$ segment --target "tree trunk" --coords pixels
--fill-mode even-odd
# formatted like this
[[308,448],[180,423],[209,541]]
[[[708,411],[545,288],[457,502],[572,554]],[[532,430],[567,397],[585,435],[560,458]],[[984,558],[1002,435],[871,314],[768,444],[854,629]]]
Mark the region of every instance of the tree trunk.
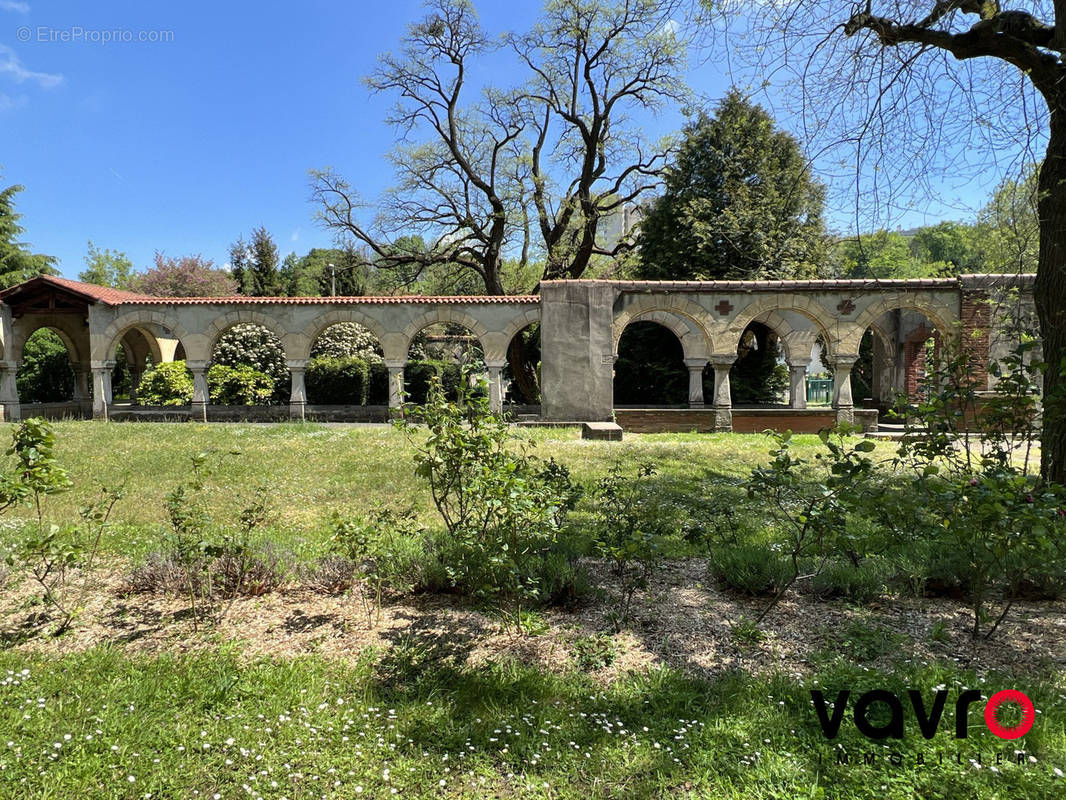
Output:
[[1057,102],[1048,101],[1051,109],[1050,135],[1046,156],[1039,174],[1039,262],[1034,291],[1034,298],[1041,327],[1044,360],[1048,365],[1044,378],[1044,402],[1041,471],[1045,479],[1061,484],[1066,482],[1066,381],[1063,374],[1063,360],[1066,356],[1066,97],[1060,97]]
[[508,348],[508,359],[513,376],[514,386],[522,402],[526,404],[534,404],[540,401],[540,395],[535,366],[529,357],[525,340],[521,331],[512,338]]

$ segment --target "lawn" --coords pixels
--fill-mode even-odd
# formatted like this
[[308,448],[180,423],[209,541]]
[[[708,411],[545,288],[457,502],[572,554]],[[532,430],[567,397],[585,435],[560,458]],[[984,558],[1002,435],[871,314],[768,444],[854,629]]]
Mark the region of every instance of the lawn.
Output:
[[[125,482],[92,594],[70,632],[56,639],[24,623],[35,608],[32,584],[9,572],[0,609],[0,798],[493,798],[1057,798],[1066,795],[1066,614],[1063,602],[1018,602],[1010,623],[990,642],[971,641],[965,604],[955,599],[893,596],[861,604],[791,592],[760,630],[748,623],[763,601],[717,587],[707,573],[707,555],[679,539],[638,597],[633,617],[622,627],[610,623],[611,576],[600,562],[588,560],[593,590],[578,606],[534,612],[524,633],[516,633],[476,601],[442,594],[387,599],[379,620],[371,620],[350,594],[324,594],[293,582],[275,593],[238,599],[215,623],[193,625],[182,597],[121,594],[123,575],[162,544],[165,494],[188,477],[189,456],[207,450],[222,458],[210,479],[209,506],[221,524],[259,484],[268,487],[276,518],[260,535],[309,564],[327,552],[330,513],[366,512],[381,504],[414,507],[427,523],[434,520],[428,491],[412,473],[413,448],[397,430],[309,425],[178,425],[57,423],[57,459],[71,472],[74,490],[48,498],[49,516],[67,520],[94,495],[94,484]],[[659,513],[696,516],[744,497],[742,480],[769,457],[766,438],[740,435],[629,436],[622,444],[583,442],[573,429],[531,430],[536,453],[559,460],[588,486],[619,462],[628,468],[653,460]],[[835,700],[837,691],[891,690],[903,699],[905,738],[874,741],[858,733],[849,710],[835,739],[826,739],[811,701],[812,688]],[[987,696],[1004,687],[1024,691],[1037,708],[1037,722],[1023,740],[999,740],[983,724],[984,703],[970,707],[966,739],[955,739],[955,700],[963,689],[977,687]],[[905,691],[949,693],[943,719],[933,739],[923,739]],[[812,456],[821,446],[814,436],[798,438],[798,453]],[[585,501],[571,518],[578,530],[590,523]],[[877,704],[869,717],[877,726],[887,721],[886,707]],[[3,535],[14,540],[17,526],[9,511]]]

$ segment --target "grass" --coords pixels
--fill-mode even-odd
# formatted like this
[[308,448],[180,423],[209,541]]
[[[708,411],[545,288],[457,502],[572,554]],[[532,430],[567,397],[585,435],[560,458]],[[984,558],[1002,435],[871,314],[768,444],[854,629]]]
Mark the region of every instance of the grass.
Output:
[[[630,676],[604,688],[579,673],[548,675],[507,661],[480,669],[460,669],[436,660],[431,649],[398,648],[377,664],[369,653],[358,665],[346,667],[317,658],[246,661],[232,648],[195,656],[132,657],[106,647],[58,659],[0,654],[0,797],[185,798],[334,798],[403,796],[420,798],[497,797],[562,798],[880,798],[1061,797],[1066,783],[1054,770],[1063,764],[1066,742],[1061,723],[1066,707],[1062,683],[973,674],[953,668],[909,665],[894,674],[875,676],[840,659],[826,662],[811,681],[730,672],[713,681],[696,681],[666,669]],[[922,739],[911,716],[904,740],[879,743],[862,738],[847,720],[837,740],[826,741],[811,709],[810,688],[851,688],[854,696],[869,688],[920,687],[929,694],[940,683],[950,688],[952,701],[934,741]],[[1022,688],[1043,712],[1043,721],[1024,739],[1022,764],[1016,763],[1015,744],[994,738],[971,710],[969,739],[954,740],[953,699],[959,687],[973,685]],[[838,753],[847,752],[851,763],[838,765]]]
[[[702,679],[662,666],[624,674],[607,684],[593,674],[617,658],[611,642],[594,633],[580,640],[570,667],[535,668],[505,655],[484,666],[468,666],[453,655],[447,641],[397,634],[391,647],[333,660],[317,655],[283,659],[255,656],[207,628],[190,653],[152,655],[116,644],[54,656],[11,644],[0,650],[0,798],[339,798],[399,796],[421,798],[878,798],[1057,798],[1066,795],[1066,675],[1039,666],[1004,674],[968,671],[958,660],[925,663],[908,654],[907,643],[870,617],[840,630],[830,647],[770,674],[737,668]],[[104,547],[111,558],[135,558],[159,547],[165,493],[188,476],[189,455],[205,450],[228,453],[211,480],[210,509],[219,520],[230,520],[258,484],[267,486],[278,515],[265,537],[308,558],[324,552],[327,519],[332,512],[361,513],[383,504],[412,506],[432,521],[430,497],[411,471],[412,445],[393,429],[287,425],[162,425],[63,423],[56,425],[58,459],[72,474],[75,490],[48,498],[50,518],[66,521],[95,494],[95,483],[127,483]],[[730,506],[752,466],[768,461],[766,438],[740,435],[633,435],[621,444],[583,442],[574,430],[529,431],[540,455],[560,460],[586,485],[605,474],[612,463],[656,462],[655,491],[662,514]],[[810,690],[851,691],[853,699],[870,689],[919,690],[928,698],[938,686],[951,693],[935,739],[923,740],[906,701],[905,738],[878,742],[859,735],[848,713],[837,739],[825,739],[811,704]],[[983,725],[981,704],[970,709],[968,739],[954,739],[954,700],[963,688],[1022,690],[1040,711],[1032,731],[1019,743],[997,739]],[[740,620],[730,630],[740,651],[759,646],[765,633]],[[818,450],[816,436],[795,438],[801,455]]]
[[[113,512],[113,526],[103,544],[106,553],[137,557],[157,549],[164,516],[164,497],[175,485],[189,478],[190,456],[202,451],[226,454],[210,481],[209,509],[220,522],[230,520],[258,485],[265,485],[277,511],[272,527],[263,534],[298,556],[312,557],[323,552],[330,513],[365,513],[378,506],[415,507],[424,522],[437,523],[428,490],[412,473],[412,447],[399,432],[390,428],[342,428],[311,424],[252,425],[232,424],[161,424],[56,422],[57,458],[74,479],[74,490],[48,498],[49,513],[56,519],[69,520],[96,495],[98,484],[125,484],[126,495]],[[699,487],[712,478],[735,483],[748,474],[752,465],[765,459],[769,444],[762,436],[671,434],[631,437],[621,444],[582,441],[576,429],[529,430],[526,434],[541,457],[553,457],[569,467],[579,481],[590,483],[604,474],[615,459],[634,468],[639,461],[654,460],[659,466],[655,489],[665,512],[704,496]],[[801,450],[816,450],[817,436],[797,437]],[[1,425],[0,441],[9,440],[11,425]]]

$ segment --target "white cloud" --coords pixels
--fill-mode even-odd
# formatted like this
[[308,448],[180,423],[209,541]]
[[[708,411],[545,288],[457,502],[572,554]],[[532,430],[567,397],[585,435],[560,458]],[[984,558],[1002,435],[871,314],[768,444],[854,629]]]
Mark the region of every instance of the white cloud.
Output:
[[0,0],[0,10],[11,11],[22,14],[26,14],[30,12],[30,7],[28,3],[17,0]]
[[290,238],[290,242],[295,243],[300,239],[300,229],[298,228],[291,233]]
[[24,107],[28,104],[28,99],[24,94],[14,97],[0,92],[0,113],[18,110]]
[[42,88],[46,89],[53,88],[61,84],[64,79],[62,75],[32,71],[26,68],[11,48],[0,44],[0,74],[8,74],[18,83],[29,81],[35,82]]

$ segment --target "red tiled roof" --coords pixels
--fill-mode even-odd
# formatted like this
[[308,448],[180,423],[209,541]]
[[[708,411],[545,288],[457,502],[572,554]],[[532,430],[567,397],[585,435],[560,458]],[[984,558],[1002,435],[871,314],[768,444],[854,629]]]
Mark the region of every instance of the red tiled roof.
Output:
[[83,296],[94,302],[99,302],[105,305],[117,305],[130,302],[141,302],[149,297],[128,291],[86,283],[56,276],[46,275],[40,275],[24,282],[0,291],[0,301],[36,284],[52,285]]
[[220,297],[140,297],[122,302],[130,304],[148,304],[163,305],[167,304],[188,305],[240,304],[251,305],[307,305],[330,304],[340,305],[359,304],[407,304],[430,303],[459,304],[534,304],[540,302],[540,297],[535,295],[515,296],[510,295],[496,296],[446,296],[399,295],[395,296],[269,297],[234,296]]
[[4,300],[10,296],[35,284],[50,284],[107,306],[139,304],[156,305],[206,305],[227,304],[270,305],[355,304],[414,304],[427,302],[453,304],[472,304],[539,303],[539,296],[434,296],[412,295],[389,296],[303,297],[251,297],[245,296],[211,297],[156,297],[55,276],[41,275],[0,292],[0,300]]

